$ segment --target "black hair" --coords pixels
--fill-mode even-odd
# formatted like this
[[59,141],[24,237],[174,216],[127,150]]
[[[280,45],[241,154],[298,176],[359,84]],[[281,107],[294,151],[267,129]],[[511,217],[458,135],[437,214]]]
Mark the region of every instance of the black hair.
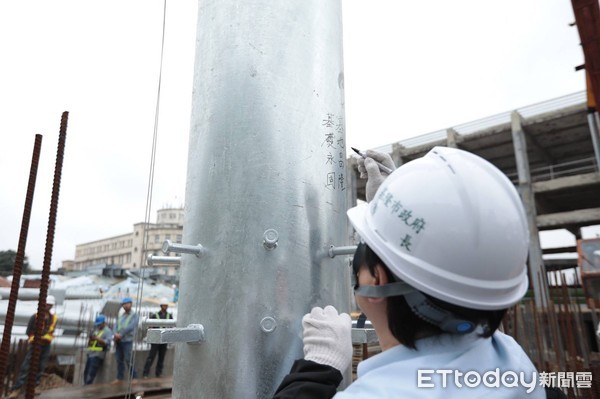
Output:
[[[440,328],[424,320],[413,312],[403,296],[392,296],[387,298],[387,308],[388,326],[392,334],[401,344],[414,349],[417,339],[427,336],[445,334]],[[481,336],[488,339],[498,328],[505,314],[507,309],[490,311],[471,309],[448,303],[423,293],[429,301],[440,307],[476,324],[485,326]],[[366,245],[364,252],[364,262],[372,275],[375,275],[375,269],[378,264],[382,266],[390,282],[398,280],[376,253]]]

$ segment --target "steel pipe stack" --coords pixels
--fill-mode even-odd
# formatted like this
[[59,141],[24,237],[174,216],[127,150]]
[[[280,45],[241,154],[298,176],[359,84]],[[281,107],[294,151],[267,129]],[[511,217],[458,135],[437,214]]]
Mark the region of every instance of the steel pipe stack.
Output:
[[348,184],[344,113],[344,79],[342,49],[341,1],[337,0],[200,0],[199,5],[192,114],[190,134],[183,242],[188,245],[202,244],[203,255],[182,254],[177,328],[200,323],[204,326],[205,340],[202,344],[180,343],[176,348],[173,391],[174,398],[269,398],[296,358],[303,357],[301,317],[314,306],[334,305],[341,311],[349,312],[351,296],[348,257],[329,257],[329,247],[350,245],[351,232],[346,217]]

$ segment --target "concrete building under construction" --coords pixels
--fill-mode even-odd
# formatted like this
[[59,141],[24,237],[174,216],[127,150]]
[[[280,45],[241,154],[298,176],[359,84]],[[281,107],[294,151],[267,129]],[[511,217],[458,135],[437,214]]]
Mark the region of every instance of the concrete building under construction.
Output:
[[[475,121],[451,127],[377,148],[377,150],[389,153],[398,165],[420,157],[437,145],[459,148],[476,154],[489,161],[505,173],[519,189],[528,214],[531,239],[529,262],[533,277],[544,271],[541,250],[538,231],[565,229],[572,233],[576,239],[582,239],[581,228],[600,224],[600,175],[598,171],[600,160],[600,145],[598,141],[598,114],[590,106],[585,91],[506,112]],[[577,258],[575,245],[570,247],[548,249],[547,253],[571,253]],[[358,198],[364,197],[364,180],[356,179]],[[540,296],[537,301],[545,301]],[[535,284],[538,279],[532,278]]]

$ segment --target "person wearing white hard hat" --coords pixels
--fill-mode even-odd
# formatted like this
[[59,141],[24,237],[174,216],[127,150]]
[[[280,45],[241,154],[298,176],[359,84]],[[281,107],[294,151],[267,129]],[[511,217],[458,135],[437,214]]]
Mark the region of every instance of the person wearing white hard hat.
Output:
[[[143,374],[143,378],[148,378],[154,359],[158,353],[158,357],[155,370],[155,376],[160,377],[162,376],[164,365],[164,360],[167,349],[167,344],[152,344],[144,366]],[[174,319],[171,313],[167,311],[169,304],[168,298],[160,298],[160,311],[149,315],[151,319]]]
[[[58,318],[51,310],[56,303],[55,296],[48,295],[45,302],[44,316],[40,338],[40,350],[39,365],[34,384],[39,385],[42,374],[45,370],[50,354],[51,344],[54,338],[54,332],[57,324]],[[26,331],[28,338],[28,349],[24,360],[20,367],[20,371],[18,379],[12,387],[9,398],[16,398],[20,393],[22,387],[25,383],[27,379],[30,367],[33,351],[36,328],[37,313],[30,317]]]
[[[528,287],[526,263],[529,238],[527,220],[520,198],[514,186],[504,174],[489,162],[469,152],[437,146],[422,158],[406,163],[396,170],[388,154],[367,152],[367,158],[358,164],[361,177],[368,177],[366,192],[368,201],[347,211],[350,221],[361,238],[353,259],[353,273],[356,302],[371,322],[377,334],[383,352],[360,363],[357,369],[357,380],[339,393],[336,388],[352,363],[351,318],[332,307],[315,308],[303,318],[304,359],[297,360],[275,393],[275,398],[337,398],[489,398],[545,398],[545,391],[539,385],[536,368],[515,340],[497,330],[507,309],[520,301]],[[382,175],[375,160],[393,170],[389,177]]]

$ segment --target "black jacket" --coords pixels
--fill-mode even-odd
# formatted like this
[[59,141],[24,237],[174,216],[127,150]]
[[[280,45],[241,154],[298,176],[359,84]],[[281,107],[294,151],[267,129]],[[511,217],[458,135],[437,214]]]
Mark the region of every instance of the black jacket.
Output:
[[289,373],[284,379],[274,394],[274,399],[330,399],[337,393],[337,387],[343,378],[342,374],[336,369],[330,366],[324,365],[311,361],[300,359],[295,361]]

